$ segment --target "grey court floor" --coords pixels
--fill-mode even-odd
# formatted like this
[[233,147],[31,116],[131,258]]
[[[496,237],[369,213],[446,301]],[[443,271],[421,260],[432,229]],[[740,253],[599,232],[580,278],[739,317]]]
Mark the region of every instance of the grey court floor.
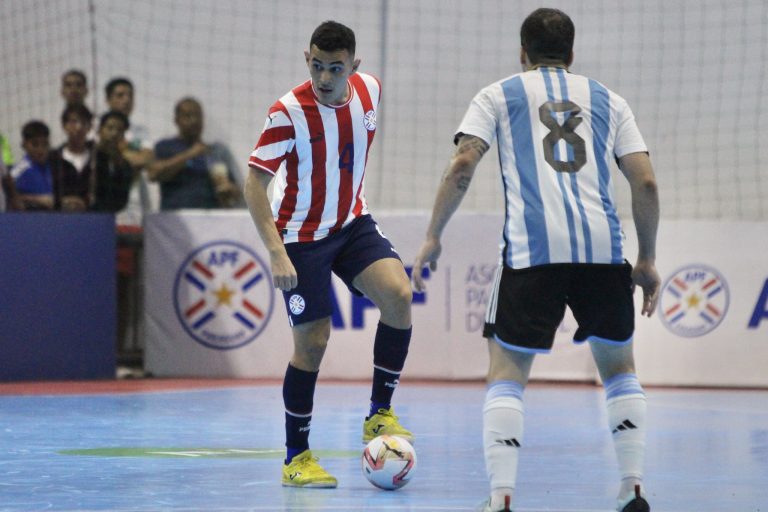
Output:
[[[251,384],[209,388],[86,393],[74,388],[67,394],[7,394],[0,385],[0,509],[4,511],[380,511],[472,511],[488,493],[481,446],[481,409],[485,390],[482,384],[403,383],[396,394],[396,409],[404,424],[415,432],[418,463],[412,482],[399,491],[381,491],[371,486],[360,473],[361,427],[369,393],[367,384],[319,382],[310,441],[325,466],[340,479],[336,490],[287,489],[280,486],[280,466],[283,453],[283,411],[280,384]],[[650,430],[647,445],[646,484],[653,511],[768,511],[768,391],[652,389],[648,389]],[[612,510],[618,480],[604,412],[601,387],[531,384],[525,395],[527,414],[515,510],[519,512],[549,511],[592,512]]]

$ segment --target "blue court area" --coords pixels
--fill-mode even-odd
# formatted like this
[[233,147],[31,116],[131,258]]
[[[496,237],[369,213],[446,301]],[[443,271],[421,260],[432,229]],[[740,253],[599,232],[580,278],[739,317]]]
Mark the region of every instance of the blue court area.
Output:
[[[381,491],[371,486],[360,473],[361,427],[369,393],[368,385],[319,382],[310,442],[326,467],[340,479],[338,490],[287,489],[280,486],[283,433],[283,411],[280,385],[237,385],[207,389],[96,394],[0,396],[0,510],[7,511],[199,511],[471,511],[488,493],[481,446],[481,410],[485,387],[480,384],[403,384],[397,394],[397,411],[405,425],[415,431],[418,463],[412,482],[399,491]],[[739,512],[768,510],[768,391],[648,389],[650,426],[646,482],[653,511],[696,511]],[[531,384],[525,395],[527,415],[515,511],[610,511],[614,505],[617,475],[603,408],[601,387]]]

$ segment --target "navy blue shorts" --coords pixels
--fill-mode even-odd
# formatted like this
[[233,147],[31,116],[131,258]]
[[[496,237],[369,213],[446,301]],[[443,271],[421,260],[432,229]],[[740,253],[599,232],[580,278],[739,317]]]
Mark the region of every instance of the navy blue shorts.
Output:
[[383,235],[370,215],[365,215],[356,219],[342,229],[320,240],[311,242],[295,242],[284,245],[289,257],[297,272],[298,284],[296,288],[283,293],[290,325],[294,326],[333,315],[333,302],[331,294],[331,273],[336,274],[354,294],[363,295],[351,285],[355,277],[373,263],[381,259],[390,258],[400,259],[389,240]]
[[631,341],[634,330],[633,284],[631,276],[632,266],[627,262],[623,264],[555,264],[538,266],[522,269],[514,269],[504,266],[497,278],[487,314],[483,334],[487,338],[495,338],[497,342],[513,350],[532,353],[545,353],[551,351],[556,331],[563,318],[566,306],[570,308],[578,325],[573,342],[580,343],[589,339],[610,344],[621,344]]

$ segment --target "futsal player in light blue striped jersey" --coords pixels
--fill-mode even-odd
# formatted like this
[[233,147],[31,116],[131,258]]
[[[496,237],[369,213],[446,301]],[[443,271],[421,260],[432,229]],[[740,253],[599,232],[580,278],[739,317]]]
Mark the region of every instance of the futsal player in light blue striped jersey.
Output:
[[[636,285],[643,289],[642,315],[651,316],[657,304],[660,280],[654,262],[659,209],[656,181],[647,150],[632,113],[625,100],[595,80],[569,72],[573,58],[574,24],[562,10],[541,8],[529,15],[522,24],[520,61],[524,71],[484,87],[472,101],[455,135],[456,150],[440,184],[426,238],[414,262],[414,288],[424,290],[420,269],[427,264],[434,270],[441,251],[440,237],[448,221],[461,202],[478,163],[494,141],[498,144],[506,211],[499,266],[487,311],[484,335],[488,340],[490,364],[483,418],[484,453],[492,492],[482,511],[511,511],[516,483],[519,450],[523,445],[523,394],[535,355],[549,352],[567,305],[579,324],[573,340],[577,343],[588,341],[605,388],[608,417],[621,475],[617,506],[619,512],[649,512],[642,481],[646,426],[646,398],[635,372],[633,353],[634,312],[633,293]],[[622,245],[623,235],[614,200],[611,166],[614,159],[629,183],[639,251],[634,267],[625,260]]]

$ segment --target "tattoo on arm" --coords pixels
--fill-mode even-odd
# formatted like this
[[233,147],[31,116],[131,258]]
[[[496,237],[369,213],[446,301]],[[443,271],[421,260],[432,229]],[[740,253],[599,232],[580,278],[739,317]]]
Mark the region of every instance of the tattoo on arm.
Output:
[[[480,138],[469,135],[464,135],[460,139],[451,163],[446,170],[443,177],[444,180],[452,179],[456,188],[463,193],[468,190],[474,171],[476,165],[489,148],[488,144]],[[464,165],[456,166],[457,157],[464,161]],[[471,160],[471,166],[466,164],[467,159]]]
[[489,149],[489,145],[481,139],[477,137],[469,135],[463,135],[459,141],[456,151],[456,155],[461,155],[470,152],[474,152],[473,156],[479,161],[484,154]]

